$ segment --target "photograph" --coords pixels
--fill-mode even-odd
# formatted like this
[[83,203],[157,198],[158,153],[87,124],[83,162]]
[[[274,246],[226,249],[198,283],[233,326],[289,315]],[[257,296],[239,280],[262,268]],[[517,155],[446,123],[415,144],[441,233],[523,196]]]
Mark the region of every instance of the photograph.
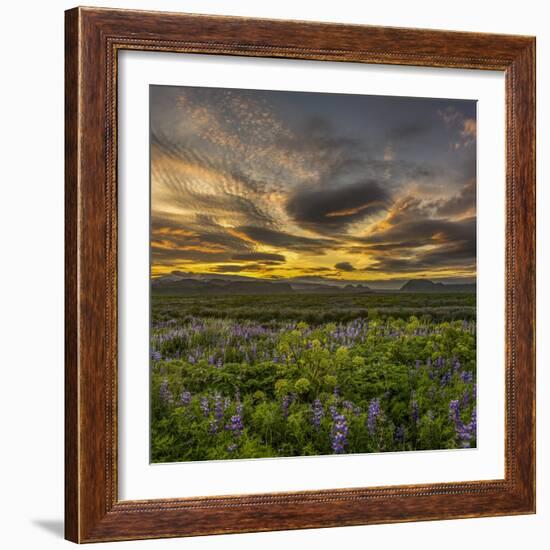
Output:
[[150,271],[151,279],[150,370],[151,463],[476,448],[476,100],[153,85],[149,86],[150,113]]
[[477,1],[450,9],[436,0],[381,2],[299,2],[134,0],[3,3],[3,146],[3,311],[2,478],[2,547],[8,550],[67,550],[72,543],[101,549],[263,550],[402,547],[413,550],[463,550],[463,546],[547,550],[550,519],[550,399],[539,399],[550,391],[550,290],[550,214],[550,194],[543,183],[550,170],[547,94],[550,90],[550,44],[546,3],[527,0],[516,6]]

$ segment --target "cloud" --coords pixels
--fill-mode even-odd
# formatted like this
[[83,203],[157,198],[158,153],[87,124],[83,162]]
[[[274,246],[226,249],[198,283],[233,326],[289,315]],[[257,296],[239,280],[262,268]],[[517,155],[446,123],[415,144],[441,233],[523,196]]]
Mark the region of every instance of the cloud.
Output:
[[330,187],[316,188],[307,187],[290,196],[286,206],[287,212],[298,225],[307,228],[312,228],[321,232],[347,226],[351,223],[385,209],[391,194],[387,190],[374,181],[366,181],[347,185]]
[[233,264],[227,265],[217,265],[209,268],[211,272],[222,273],[236,273],[244,271],[255,271],[262,270],[265,268],[261,265],[257,264],[247,264],[243,265]]
[[469,136],[473,137],[475,138],[477,130],[476,120],[471,118],[467,118],[469,119],[464,119],[463,124],[463,128],[462,132],[461,132],[464,137]]
[[[320,273],[333,273],[335,272],[334,268],[324,266],[308,267],[304,266],[300,266],[298,269],[301,274],[311,274],[316,275]],[[300,275],[299,279],[307,278],[307,275]]]
[[335,266],[334,266],[337,270],[342,271],[348,272],[355,271],[355,268],[348,262],[342,262],[335,264]]
[[476,261],[475,257],[476,251],[475,244],[471,241],[461,241],[463,242],[448,243],[444,246],[439,246],[432,250],[424,252],[417,252],[413,255],[405,257],[401,256],[384,256],[376,258],[376,262],[371,265],[367,266],[366,271],[374,271],[389,272],[393,273],[400,272],[412,273],[425,271],[434,272],[451,270],[458,273],[462,271],[467,272],[475,271],[476,265]]
[[[405,250],[418,247],[424,246],[424,243],[421,241],[405,241],[403,242],[397,242],[369,245],[369,250],[374,251],[390,251]],[[362,253],[365,250],[360,249]]]
[[453,106],[451,105],[443,109],[439,109],[437,112],[438,115],[443,121],[446,126],[453,126],[460,122],[464,118],[462,114]]
[[175,158],[160,150],[153,149],[151,153],[153,201],[157,210],[161,209],[216,213],[220,216],[229,216],[236,220],[246,220],[268,225],[274,222],[268,211],[268,207],[255,193],[255,186],[259,185],[250,178],[222,162],[215,162],[215,155],[202,159],[194,158],[192,148]]
[[284,255],[272,253],[254,252],[250,252],[248,253],[244,253],[234,254],[231,258],[232,260],[249,261],[261,261],[266,264],[267,262],[275,264],[287,261]]
[[446,108],[438,111],[439,116],[447,127],[453,133],[453,138],[450,145],[452,149],[456,151],[463,148],[468,148],[475,144],[477,132],[477,126],[475,118],[471,118],[467,117],[453,106],[449,106]]
[[[152,247],[153,268],[165,272],[171,268],[212,270],[216,272],[267,271],[272,268],[274,274],[325,273],[332,277],[346,277],[347,272],[356,271],[359,276],[366,262],[374,270],[403,270],[410,268],[423,272],[453,264],[458,269],[475,270],[475,228],[467,228],[465,220],[475,216],[475,148],[476,124],[472,104],[441,100],[422,102],[416,110],[401,98],[338,97],[332,94],[305,94],[247,90],[154,86],[151,93]],[[459,153],[452,153],[448,144],[458,144]],[[309,256],[302,263],[300,255]]]
[[458,271],[475,271],[476,257],[476,217],[472,216],[456,219],[441,216],[443,210],[464,212],[466,206],[472,208],[472,202],[464,200],[455,203],[424,200],[411,196],[403,198],[395,203],[386,218],[371,228],[369,234],[354,238],[349,251],[357,256],[363,254],[369,260],[365,270],[390,273],[403,272],[432,272],[453,270]]
[[249,226],[241,226],[236,228],[237,234],[241,233],[255,242],[272,246],[316,254],[324,254],[327,247],[332,247],[338,245],[337,240],[321,238],[311,238],[296,235],[263,227]]
[[366,244],[401,244],[406,241],[409,245],[424,246],[431,244],[437,244],[462,240],[475,240],[476,224],[476,219],[473,217],[462,220],[453,221],[446,219],[427,219],[407,220],[379,231],[369,236],[359,239]]
[[418,121],[409,121],[391,128],[387,133],[387,137],[394,142],[407,142],[417,138],[431,130],[431,123],[427,120],[420,120]]
[[234,255],[252,252],[252,247],[251,243],[231,233],[207,216],[197,216],[195,220],[181,221],[153,215],[151,226],[151,254],[154,263],[164,263],[171,265],[187,261],[212,262],[228,260]]
[[[469,218],[459,221],[453,221],[441,219],[408,221],[363,240],[367,243],[377,243],[366,246],[371,263],[367,266],[366,271],[401,272],[432,271],[447,270],[451,268],[455,270],[475,270],[476,260],[476,227],[475,218]],[[404,241],[405,236],[411,240]]]
[[441,216],[454,216],[466,213],[474,213],[476,208],[476,183],[475,179],[470,179],[462,188],[459,193],[449,198],[437,202],[437,213]]
[[475,119],[468,118],[463,120],[462,125],[463,125],[462,130],[459,132],[463,139],[462,144],[464,147],[468,147],[474,144],[476,140],[477,130],[477,125]]

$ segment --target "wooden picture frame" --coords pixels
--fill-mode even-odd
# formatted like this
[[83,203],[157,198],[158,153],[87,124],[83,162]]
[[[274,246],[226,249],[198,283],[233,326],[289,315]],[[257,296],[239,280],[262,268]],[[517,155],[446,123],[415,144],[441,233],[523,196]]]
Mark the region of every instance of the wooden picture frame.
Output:
[[[65,423],[66,453],[65,538],[78,543],[198,535],[535,513],[535,41],[533,37],[210,16],[87,8],[75,8],[66,12],[66,127],[66,334]],[[209,497],[120,502],[117,489],[117,52],[128,49],[174,52],[339,61],[378,64],[466,68],[504,72],[506,85],[506,431],[505,478],[468,482]]]

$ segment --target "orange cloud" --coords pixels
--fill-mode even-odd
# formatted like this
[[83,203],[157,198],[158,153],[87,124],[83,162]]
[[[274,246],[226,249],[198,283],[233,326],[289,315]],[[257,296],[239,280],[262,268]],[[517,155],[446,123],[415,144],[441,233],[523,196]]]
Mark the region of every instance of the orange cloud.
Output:
[[473,119],[465,119],[463,122],[463,129],[461,133],[462,136],[465,137],[467,136],[474,137],[476,136],[477,125],[475,120]]

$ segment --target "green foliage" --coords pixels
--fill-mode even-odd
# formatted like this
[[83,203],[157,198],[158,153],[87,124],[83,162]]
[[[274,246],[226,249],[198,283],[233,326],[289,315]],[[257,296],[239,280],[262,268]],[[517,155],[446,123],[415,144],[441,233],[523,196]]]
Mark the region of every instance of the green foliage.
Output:
[[[335,444],[336,414],[340,416],[344,452],[357,453],[455,448],[475,445],[475,406],[476,348],[475,325],[467,308],[476,308],[471,295],[415,295],[399,296],[382,294],[373,296],[293,296],[291,301],[284,296],[241,296],[200,298],[178,297],[153,297],[151,404],[152,457],[154,462],[317,455],[340,452]],[[455,401],[458,412],[456,419],[449,413]],[[456,319],[459,312],[467,313]]]
[[213,318],[235,320],[253,320],[265,323],[291,320],[314,326],[331,324],[350,321],[357,318],[366,318],[372,321],[390,317],[408,319],[413,315],[423,322],[437,322],[459,320],[475,320],[476,304],[475,293],[384,293],[345,295],[285,294],[253,296],[240,295],[198,296],[171,296],[153,295],[155,321],[180,321],[190,317]]

